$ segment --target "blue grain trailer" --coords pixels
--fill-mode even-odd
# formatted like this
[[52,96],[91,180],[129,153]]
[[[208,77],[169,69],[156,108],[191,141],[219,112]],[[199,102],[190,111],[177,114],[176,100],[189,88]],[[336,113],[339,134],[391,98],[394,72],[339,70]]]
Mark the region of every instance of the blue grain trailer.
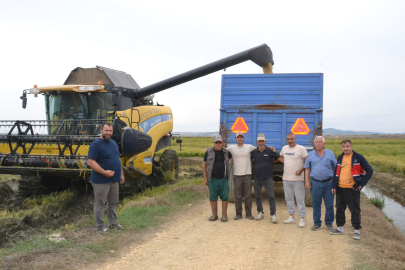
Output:
[[[222,75],[220,118],[220,132],[227,146],[235,144],[235,132],[240,131],[245,132],[245,143],[255,145],[257,134],[264,133],[266,138],[266,144],[273,146],[279,151],[287,144],[286,135],[291,132],[296,133],[297,143],[305,147],[309,151],[313,149],[313,143],[315,136],[322,135],[323,88],[323,73],[308,73],[298,74],[264,74]],[[274,181],[280,182],[283,170],[283,164],[274,164]]]

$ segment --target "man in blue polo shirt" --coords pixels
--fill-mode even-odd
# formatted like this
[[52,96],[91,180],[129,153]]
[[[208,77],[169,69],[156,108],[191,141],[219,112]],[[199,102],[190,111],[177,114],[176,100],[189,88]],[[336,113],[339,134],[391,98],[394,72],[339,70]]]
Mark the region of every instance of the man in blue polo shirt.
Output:
[[93,186],[95,196],[94,205],[94,215],[98,231],[100,234],[104,234],[108,231],[105,227],[103,215],[104,208],[107,202],[107,216],[110,229],[121,229],[121,226],[117,222],[117,213],[116,213],[119,197],[119,188],[118,183],[123,184],[125,180],[121,164],[119,149],[117,143],[111,139],[113,132],[112,125],[107,123],[102,126],[100,138],[95,141],[90,145],[87,163],[92,170],[91,177],[91,182]]
[[[334,211],[333,207],[334,201],[334,195],[331,190],[332,188],[332,181],[334,173],[334,169],[337,163],[334,153],[330,150],[324,148],[325,144],[325,139],[321,136],[317,136],[314,141],[314,151],[309,152],[304,166],[305,170],[305,188],[311,191],[313,211],[314,226],[310,229],[314,230],[318,230],[322,228],[321,213],[322,198],[324,201],[326,210],[325,215],[325,223],[328,230],[330,231],[334,230],[332,223],[334,222]],[[311,177],[311,181],[309,181],[309,177]]]
[[266,192],[267,196],[269,200],[271,221],[273,223],[277,223],[276,210],[276,206],[274,193],[273,170],[273,160],[278,160],[283,162],[283,158],[276,152],[272,151],[269,147],[266,147],[266,142],[264,133],[260,133],[257,137],[257,143],[258,147],[251,152],[251,159],[253,162],[253,176],[255,195],[256,202],[258,214],[255,220],[259,220],[263,219],[264,215],[261,196],[262,194],[262,188],[264,185]]

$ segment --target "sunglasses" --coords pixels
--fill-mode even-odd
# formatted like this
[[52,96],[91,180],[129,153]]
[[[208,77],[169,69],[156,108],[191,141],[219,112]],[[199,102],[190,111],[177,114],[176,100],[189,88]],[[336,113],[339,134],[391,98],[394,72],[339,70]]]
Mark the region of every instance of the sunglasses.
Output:
[[216,141],[215,144],[222,144],[222,141]]

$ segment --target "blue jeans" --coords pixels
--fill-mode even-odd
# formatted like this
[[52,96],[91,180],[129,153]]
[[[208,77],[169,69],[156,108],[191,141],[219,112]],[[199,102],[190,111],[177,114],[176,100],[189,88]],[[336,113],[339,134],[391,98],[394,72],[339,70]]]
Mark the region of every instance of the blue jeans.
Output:
[[314,181],[316,180],[311,179],[311,191],[313,211],[313,217],[315,225],[322,225],[321,216],[321,210],[322,198],[323,198],[325,205],[326,210],[325,215],[325,224],[328,225],[334,223],[334,195],[331,191],[332,183],[332,178],[328,181],[324,182]]

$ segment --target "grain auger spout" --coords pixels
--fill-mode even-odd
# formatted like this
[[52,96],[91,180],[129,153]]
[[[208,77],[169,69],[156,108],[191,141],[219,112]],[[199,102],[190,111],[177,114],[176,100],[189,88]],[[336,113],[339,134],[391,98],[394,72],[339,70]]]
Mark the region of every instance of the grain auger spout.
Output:
[[200,67],[178,75],[153,84],[139,89],[134,94],[136,99],[140,99],[150,95],[167,89],[184,83],[227,68],[241,63],[250,60],[263,68],[263,72],[267,74],[272,74],[272,68],[274,64],[272,52],[267,43],[262,45],[258,46],[222,59]]

